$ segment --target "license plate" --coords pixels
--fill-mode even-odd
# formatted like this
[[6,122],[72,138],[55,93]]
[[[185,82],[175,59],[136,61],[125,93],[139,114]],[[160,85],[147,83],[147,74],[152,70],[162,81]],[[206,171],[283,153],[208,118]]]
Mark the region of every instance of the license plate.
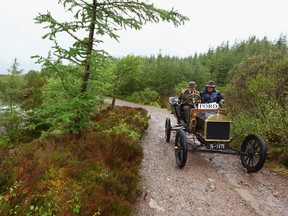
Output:
[[223,150],[228,148],[228,144],[224,143],[219,144],[213,143],[208,143],[206,146],[207,149],[216,149]]

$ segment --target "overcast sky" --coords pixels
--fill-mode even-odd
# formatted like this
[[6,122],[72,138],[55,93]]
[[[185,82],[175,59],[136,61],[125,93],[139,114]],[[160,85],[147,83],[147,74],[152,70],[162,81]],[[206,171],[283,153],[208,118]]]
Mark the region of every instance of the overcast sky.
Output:
[[[228,40],[231,46],[237,41],[245,40],[254,35],[261,40],[265,35],[271,42],[277,39],[282,35],[288,36],[288,15],[287,11],[288,5],[288,0],[164,0],[149,0],[159,7],[166,9],[174,8],[184,15],[188,16],[191,20],[183,26],[176,28],[171,24],[164,23],[152,24],[147,24],[141,31],[127,30],[120,33],[120,39],[119,43],[111,40],[106,42],[103,46],[111,55],[119,57],[131,54],[145,56],[156,55],[160,52],[165,55],[184,57],[193,55],[196,53],[203,53],[207,52],[209,48],[215,48]],[[27,72],[32,69],[39,70],[40,66],[35,64],[31,56],[36,55],[41,55],[46,57],[51,46],[50,42],[42,39],[41,36],[45,33],[41,25],[35,24],[34,19],[40,11],[42,13],[48,10],[57,16],[65,15],[62,5],[58,5],[58,0],[19,0],[13,1],[9,0],[0,0],[0,26],[1,30],[0,37],[0,73],[5,73],[11,66],[16,57],[20,68]]]

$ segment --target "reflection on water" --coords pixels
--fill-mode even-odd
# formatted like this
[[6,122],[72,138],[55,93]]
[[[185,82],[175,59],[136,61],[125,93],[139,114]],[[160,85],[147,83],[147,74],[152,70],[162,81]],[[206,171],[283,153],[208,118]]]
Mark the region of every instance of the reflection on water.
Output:
[[[11,109],[11,107],[6,105],[2,105],[0,101],[0,112],[7,111]],[[15,105],[13,107],[12,105],[12,110],[20,111],[19,110],[19,106]]]

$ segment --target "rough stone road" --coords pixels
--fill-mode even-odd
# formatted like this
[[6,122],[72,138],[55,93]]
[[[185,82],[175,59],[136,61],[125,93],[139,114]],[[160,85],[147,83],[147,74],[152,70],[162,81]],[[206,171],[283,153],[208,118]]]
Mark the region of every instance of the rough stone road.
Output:
[[177,122],[168,110],[152,107],[139,105],[116,100],[117,104],[135,107],[141,107],[145,108],[150,116],[149,126],[141,142],[144,150],[144,158],[140,170],[142,178],[141,185],[143,194],[139,201],[137,216],[228,216],[242,216],[247,215],[252,216],[256,215],[267,216],[288,216],[288,180],[281,177],[265,168],[256,173],[249,174],[243,167],[239,155],[227,155],[211,153],[188,152],[186,167],[181,169],[177,168],[174,153],[174,146],[175,134],[171,134],[171,139],[168,144],[165,140],[165,118],[170,117],[172,125]]

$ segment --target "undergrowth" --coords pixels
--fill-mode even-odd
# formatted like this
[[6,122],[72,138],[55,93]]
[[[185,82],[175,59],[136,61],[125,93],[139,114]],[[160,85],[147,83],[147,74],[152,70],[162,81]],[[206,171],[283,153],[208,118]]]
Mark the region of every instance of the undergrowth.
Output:
[[138,186],[139,180],[138,169],[143,156],[143,148],[137,143],[148,125],[147,111],[141,108],[116,107],[112,110],[108,108],[92,118],[96,126],[84,130],[80,137],[70,134],[55,136],[37,139],[29,143],[23,143],[12,149],[3,146],[0,153],[0,215],[39,215],[44,216],[57,215],[131,215],[135,210],[135,202],[141,192]]

